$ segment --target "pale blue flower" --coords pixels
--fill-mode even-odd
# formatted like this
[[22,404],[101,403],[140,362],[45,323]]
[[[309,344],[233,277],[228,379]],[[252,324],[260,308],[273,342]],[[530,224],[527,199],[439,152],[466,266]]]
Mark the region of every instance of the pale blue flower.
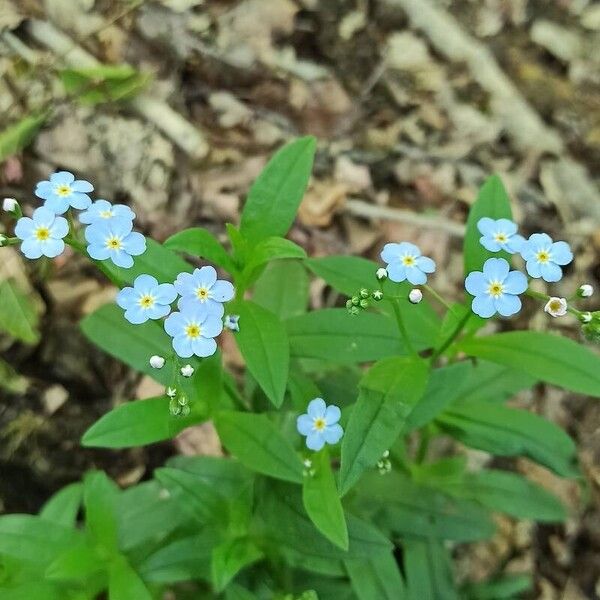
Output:
[[69,207],[82,210],[88,208],[91,204],[91,199],[88,194],[94,189],[91,183],[83,180],[76,180],[72,173],[65,171],[61,171],[51,175],[49,181],[42,181],[38,183],[34,191],[35,195],[40,198],[45,200],[44,206],[45,206],[56,214],[62,214],[67,211]]
[[172,312],[164,322],[165,331],[173,338],[172,344],[177,355],[183,358],[188,358],[194,355],[201,357],[207,357],[213,355],[218,347],[214,338],[220,334],[223,328],[223,324],[220,316],[208,313],[201,304],[190,306],[180,312]]
[[224,321],[224,327],[232,331],[239,332],[239,323],[240,315],[226,315]]
[[465,281],[465,287],[468,293],[474,296],[472,303],[472,311],[481,317],[486,318],[493,316],[496,312],[503,316],[510,316],[518,312],[521,308],[521,301],[518,295],[524,293],[528,286],[526,275],[517,271],[510,271],[510,264],[503,258],[490,258],[483,264],[483,272],[479,271],[470,272]]
[[141,324],[150,319],[159,319],[169,314],[171,309],[170,305],[176,300],[177,293],[173,285],[168,283],[161,284],[153,277],[143,273],[135,279],[132,287],[125,287],[118,294],[116,300],[117,304],[126,311],[124,316],[131,324]]
[[115,265],[125,268],[130,268],[134,263],[132,256],[142,255],[146,249],[146,241],[143,235],[137,232],[132,232],[132,222],[125,219],[112,219],[102,222],[98,222],[88,226],[85,231],[85,237],[88,243],[87,251],[91,258],[98,260],[105,260],[110,258]]
[[121,218],[133,221],[137,215],[127,206],[120,204],[113,205],[104,199],[98,199],[90,205],[90,207],[79,215],[79,221],[83,224],[91,224],[117,218]]
[[477,224],[477,228],[482,235],[480,242],[484,248],[492,252],[497,252],[503,249],[511,254],[519,252],[525,240],[522,236],[517,234],[517,225],[513,222],[507,219],[503,218],[496,220],[486,217],[482,217]]
[[343,428],[338,424],[341,414],[340,409],[334,405],[327,406],[325,402],[322,398],[315,398],[308,405],[306,414],[300,415],[297,419],[297,429],[300,434],[306,437],[306,444],[308,448],[315,451],[319,451],[326,443],[333,445],[339,442],[344,433]]
[[558,282],[562,277],[562,271],[561,267],[570,263],[573,259],[573,255],[569,245],[563,241],[553,242],[552,238],[544,233],[537,233],[532,235],[524,243],[520,251],[521,255],[526,262],[526,269],[529,275],[534,278],[541,278],[548,282]]
[[390,280],[396,282],[402,282],[407,280],[414,285],[421,285],[427,283],[427,274],[435,272],[436,266],[435,262],[430,258],[422,256],[420,250],[416,245],[406,242],[399,243],[389,243],[385,245],[380,255],[381,259],[387,263],[387,273]]
[[59,255],[64,251],[65,245],[63,238],[69,233],[69,227],[66,219],[58,216],[51,210],[43,206],[36,209],[33,213],[32,218],[22,217],[18,220],[15,229],[15,236],[22,240],[21,251],[28,259],[36,259],[42,256],[53,258]]
[[178,305],[179,309],[183,310],[187,308],[198,307],[202,308],[205,312],[216,315],[220,318],[224,315],[224,308],[222,303],[232,300],[234,296],[234,288],[231,282],[217,279],[217,271],[211,266],[205,266],[199,269],[195,269],[192,273],[180,273],[174,283],[176,289],[181,296]]

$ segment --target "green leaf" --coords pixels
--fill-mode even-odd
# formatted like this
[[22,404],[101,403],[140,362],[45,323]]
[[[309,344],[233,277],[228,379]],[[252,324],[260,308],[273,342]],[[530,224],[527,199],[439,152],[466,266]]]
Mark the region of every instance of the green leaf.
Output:
[[449,493],[476,501],[486,507],[496,511],[502,512],[520,519],[529,519],[544,522],[562,522],[566,520],[567,514],[565,508],[557,498],[543,488],[514,473],[487,469],[465,475],[461,480],[444,485],[444,489]]
[[395,558],[392,553],[380,555],[372,559],[349,559],[344,562],[354,591],[359,600],[404,600],[408,599],[406,587]]
[[291,445],[282,435],[275,425],[264,414],[256,414],[228,411],[217,414],[215,424],[222,443],[243,464],[254,471],[279,479],[296,483],[303,483],[303,468],[299,457]]
[[253,244],[271,236],[285,236],[293,222],[310,177],[316,145],[315,137],[307,136],[296,140],[283,146],[271,159],[252,186],[242,212],[240,230],[243,236]]
[[462,596],[467,600],[513,600],[520,597],[525,592],[530,591],[533,587],[533,580],[531,575],[525,574],[517,574],[515,575],[506,575],[487,581],[468,584],[462,588]]
[[242,569],[263,558],[263,553],[256,545],[253,541],[247,538],[237,538],[224,541],[213,550],[211,567],[213,586],[217,592],[222,592],[228,584]]
[[416,536],[464,542],[486,539],[493,535],[495,527],[487,511],[472,501],[453,497],[429,486],[419,484],[394,471],[383,476],[372,471],[365,475],[356,489],[357,495],[357,505],[361,507],[365,514],[371,514],[379,526],[394,537]]
[[203,228],[189,228],[173,235],[164,242],[164,247],[168,249],[189,254],[207,260],[224,269],[231,274],[237,274],[237,268],[233,260],[219,241],[207,230]]
[[559,475],[566,477],[578,476],[576,450],[573,440],[558,426],[541,417],[523,410],[518,410],[486,402],[477,402],[473,401],[453,407],[440,415],[437,420],[438,425],[445,431],[466,445],[486,451],[499,456],[525,456],[547,467]]
[[91,471],[86,474],[84,480],[83,500],[86,520],[86,529],[91,534],[92,538],[106,550],[112,553],[116,552],[118,547],[117,507],[119,492],[118,486],[101,471]]
[[309,285],[308,275],[300,262],[293,260],[282,260],[271,263],[263,272],[256,282],[254,288],[253,301],[257,304],[277,315],[280,319],[286,319],[306,313],[308,303]]
[[314,474],[304,478],[303,493],[303,502],[306,512],[319,531],[332,542],[344,550],[348,550],[348,532],[343,508],[338,493],[328,453],[324,450],[314,454],[312,458]]
[[74,527],[81,504],[83,495],[83,485],[80,483],[73,483],[66,486],[56,493],[45,503],[40,512],[40,518],[68,527]]
[[279,319],[271,312],[250,301],[244,301],[234,306],[240,317],[240,331],[236,333],[235,338],[248,369],[273,404],[278,407],[282,404],[287,383],[289,367],[289,341],[285,330]]
[[74,544],[79,538],[75,530],[41,518],[36,516],[12,514],[0,517],[0,555],[5,554],[21,560],[38,564],[43,567],[47,566],[57,555]]
[[424,392],[429,372],[427,362],[419,358],[392,357],[382,360],[374,365],[365,375],[360,383],[359,397],[350,417],[342,443],[340,478],[340,490],[343,495],[357,482],[364,470],[374,467],[381,455],[393,445],[405,424],[408,416]]
[[58,586],[49,582],[43,581],[27,581],[3,590],[2,600],[64,600],[64,590]]
[[27,146],[34,138],[49,116],[48,111],[37,115],[29,115],[0,132],[0,163],[4,161],[11,156],[19,152]]
[[166,467],[155,470],[155,478],[173,494],[178,494],[179,500],[183,510],[200,523],[210,522],[222,515],[223,499],[216,489],[205,482],[194,474],[174,468]]
[[104,65],[82,68],[69,68],[60,70],[59,75],[67,93],[76,96],[81,103],[91,105],[106,102],[129,99],[142,91],[150,81],[150,75],[140,73],[130,66],[125,64],[123,65]]
[[497,334],[463,341],[458,347],[466,353],[522,371],[537,379],[583,394],[600,397],[600,356],[591,350],[569,339],[557,335],[531,331],[518,331]]
[[[296,358],[313,358],[331,363],[348,364],[373,361],[392,355],[406,354],[406,350],[401,342],[394,322],[386,316],[373,313],[364,313],[353,317],[344,309],[324,309],[315,311],[287,320],[286,325],[290,342],[291,355]],[[426,347],[414,340],[415,344],[420,348]]]
[[152,596],[147,588],[137,573],[128,563],[124,557],[119,557],[111,562],[109,572],[109,585],[108,594],[109,600],[152,600]]
[[510,200],[501,179],[497,174],[488,178],[480,190],[476,201],[472,206],[469,212],[463,250],[464,256],[465,275],[473,271],[480,271],[484,263],[488,258],[496,257],[503,257],[510,261],[510,257],[506,252],[492,253],[484,248],[480,242],[481,234],[477,228],[478,221],[485,216],[494,219],[506,218],[512,221],[512,213],[510,205]]
[[450,555],[441,541],[418,539],[405,539],[403,543],[404,568],[408,586],[408,599],[413,600],[434,599],[438,600],[458,600],[458,595],[455,588]]
[[39,321],[36,309],[32,302],[30,297],[23,293],[12,280],[8,279],[0,282],[0,329],[6,332],[13,337],[27,343],[32,344],[37,343],[39,339],[38,322]]
[[46,570],[45,575],[49,580],[64,581],[71,581],[84,580],[97,573],[105,568],[102,559],[96,551],[87,542],[83,542],[62,552],[50,565]]
[[250,259],[246,265],[244,271],[246,278],[250,279],[253,273],[265,264],[273,260],[292,259],[302,259],[306,257],[306,253],[303,248],[291,241],[284,238],[274,236],[260,241],[253,249]]

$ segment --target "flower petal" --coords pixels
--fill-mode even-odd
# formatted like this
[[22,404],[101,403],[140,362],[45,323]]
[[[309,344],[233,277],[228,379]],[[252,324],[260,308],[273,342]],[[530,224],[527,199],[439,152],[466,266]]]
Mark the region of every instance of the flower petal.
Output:
[[146,274],[141,274],[135,278],[133,285],[136,290],[143,294],[149,294],[154,292],[156,287],[158,286],[158,282],[156,278],[150,275]]
[[224,280],[217,280],[211,289],[211,294],[213,299],[219,302],[226,302],[232,300],[235,292],[233,284],[231,282]]
[[325,441],[323,433],[319,431],[313,431],[306,437],[306,446],[310,449],[314,451],[318,451],[322,449],[325,444]]
[[105,260],[109,258],[111,254],[110,250],[106,246],[94,243],[88,245],[87,249],[88,255],[92,258],[96,260]]
[[133,287],[126,287],[120,290],[116,297],[116,301],[117,305],[124,309],[128,309],[131,305],[135,303],[138,296],[138,294]]
[[436,269],[436,263],[430,257],[421,256],[416,259],[416,264],[419,269],[425,273],[434,273]]
[[148,311],[143,309],[139,306],[133,305],[125,312],[124,316],[130,323],[135,324],[141,324],[145,322],[149,319]]
[[175,288],[172,284],[159,284],[155,290],[156,300],[161,304],[165,305],[169,305],[174,302],[177,296],[177,292]]
[[469,273],[465,280],[465,288],[468,293],[474,296],[486,293],[488,285],[487,281],[484,275],[481,271],[474,271]]
[[34,238],[28,238],[23,241],[20,248],[25,257],[29,259],[37,259],[41,257],[42,253],[41,244]]
[[126,252],[131,255],[136,256],[143,254],[146,250],[146,239],[141,233],[137,232],[132,232],[123,239],[123,247]]
[[573,259],[573,255],[571,250],[569,244],[563,241],[559,241],[552,244],[551,251],[552,262],[562,266],[569,264]]
[[325,414],[325,421],[328,426],[333,425],[338,422],[341,416],[341,412],[339,408],[335,405],[331,405],[326,408]]
[[511,271],[507,276],[504,281],[504,291],[509,294],[519,294],[524,293],[528,286],[527,277],[523,273],[516,271]]
[[494,300],[494,302],[497,312],[501,315],[507,317],[517,313],[521,308],[522,305],[519,297],[515,295],[507,294],[503,294]]
[[308,436],[312,430],[313,426],[313,421],[307,414],[303,414],[298,417],[296,422],[297,430],[301,435]]
[[544,249],[549,249],[553,242],[551,237],[544,233],[535,233],[530,236],[528,240],[529,245],[531,249],[535,252]]
[[201,327],[202,331],[202,336],[208,338],[213,338],[217,336],[221,333],[223,328],[223,324],[220,316],[212,315],[208,315],[203,322]]
[[477,228],[482,235],[486,237],[491,237],[495,234],[497,230],[496,221],[488,217],[481,217],[477,223]]
[[490,237],[482,236],[480,239],[480,244],[487,250],[491,252],[498,252],[504,247],[494,239]]
[[86,194],[78,192],[73,192],[68,198],[69,204],[74,208],[80,210],[86,209],[90,207],[92,202],[90,197]]
[[496,310],[492,296],[486,295],[478,295],[473,299],[472,304],[472,308],[473,312],[483,318],[489,318],[495,314]]
[[344,432],[342,427],[338,424],[334,424],[325,428],[323,432],[323,436],[328,444],[332,445],[338,443],[342,436]]
[[34,229],[35,225],[33,221],[30,217],[21,217],[17,222],[14,231],[16,236],[22,240],[32,236]]
[[540,264],[541,277],[547,282],[555,282],[559,281],[562,277],[562,269],[556,264],[552,262]]
[[511,236],[505,245],[505,248],[509,253],[514,254],[521,252],[526,242],[524,238],[520,235],[516,234]]
[[504,258],[491,258],[486,260],[483,266],[483,274],[488,281],[496,281],[503,282],[509,273],[510,265]]
[[83,193],[92,192],[94,189],[93,185],[89,182],[84,180],[76,180],[72,182],[71,186],[74,191]]
[[396,243],[388,243],[384,245],[384,246],[380,254],[381,259],[387,263],[391,263],[397,261],[400,255],[400,244]]
[[421,285],[427,283],[427,275],[423,272],[417,267],[413,266],[414,267],[406,267],[406,277],[409,282],[414,285]]
[[200,286],[210,288],[216,283],[217,279],[217,273],[213,266],[205,266],[194,270],[193,275],[197,286]]
[[531,277],[536,278],[541,278],[541,266],[539,262],[534,258],[534,259],[527,260],[526,264],[526,268],[527,272]]
[[194,353],[192,348],[192,344],[188,337],[184,335],[180,335],[173,338],[172,344],[173,348],[179,357],[186,358],[191,357]]
[[399,262],[395,262],[389,264],[387,268],[388,278],[392,281],[398,283],[402,282],[406,280],[406,267]]
[[62,239],[68,234],[69,230],[69,226],[68,222],[65,218],[59,217],[55,217],[54,222],[50,228],[50,232],[51,236],[56,239]]
[[114,264],[122,268],[131,268],[134,263],[133,257],[123,250],[117,250],[115,251],[111,251],[109,257]]
[[47,207],[41,206],[34,211],[32,216],[33,220],[36,225],[41,225],[47,227],[51,227],[56,219],[56,214],[51,210]]
[[71,184],[75,179],[74,175],[70,172],[66,171],[60,171],[56,172],[50,176],[50,182],[53,184]]
[[167,318],[164,323],[164,328],[167,334],[171,336],[171,337],[175,337],[179,335],[183,335],[185,326],[185,318],[181,312],[173,312]]
[[507,237],[513,236],[517,231],[518,228],[515,222],[505,218],[500,219],[496,220],[497,231],[505,233]]
[[65,248],[65,242],[61,239],[54,239],[50,238],[42,244],[42,251],[45,256],[49,258],[54,258],[58,256],[63,252]]
[[193,352],[196,356],[203,357],[207,357],[212,355],[216,352],[217,348],[216,341],[212,338],[207,338],[201,337],[196,339],[192,340],[192,344]]
[[307,409],[307,413],[310,417],[314,419],[319,418],[324,418],[326,409],[326,405],[325,401],[321,398],[315,398],[309,403]]

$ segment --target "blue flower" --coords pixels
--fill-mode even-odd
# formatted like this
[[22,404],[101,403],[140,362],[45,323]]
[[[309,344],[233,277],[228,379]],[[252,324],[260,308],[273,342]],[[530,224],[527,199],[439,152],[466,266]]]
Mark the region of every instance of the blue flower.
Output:
[[435,272],[436,266],[434,261],[430,258],[422,256],[419,248],[413,244],[406,242],[400,243],[389,243],[385,245],[380,255],[382,260],[387,263],[387,272],[389,279],[395,282],[401,282],[407,280],[414,285],[421,285],[427,283],[427,274]]
[[551,237],[544,233],[532,234],[524,243],[520,251],[521,255],[526,262],[526,269],[529,275],[534,278],[541,278],[548,282],[558,282],[562,277],[562,271],[561,267],[570,263],[573,259],[573,255],[569,246],[566,242],[562,241],[554,242]]
[[201,357],[213,356],[218,346],[213,338],[219,335],[223,328],[221,317],[207,312],[201,305],[188,307],[180,312],[172,312],[164,322],[165,331],[173,338],[172,344],[177,355],[183,358],[188,358],[194,355]]
[[59,255],[64,251],[65,245],[63,238],[70,232],[67,220],[62,217],[57,217],[55,213],[42,205],[33,212],[32,218],[22,217],[18,220],[15,229],[15,235],[22,240],[21,250],[28,259],[36,259],[42,256],[53,258]]
[[517,234],[517,225],[513,222],[504,218],[496,220],[487,217],[483,217],[477,222],[477,227],[482,236],[479,241],[483,247],[492,252],[496,252],[504,250],[512,254],[520,251],[521,247],[525,240],[522,236]]
[[92,203],[86,211],[82,212],[79,216],[79,221],[83,224],[92,224],[97,222],[101,222],[105,220],[111,220],[115,218],[120,218],[132,221],[135,219],[136,215],[128,206],[120,204],[113,205],[106,200],[100,199]]
[[132,222],[124,219],[112,219],[102,222],[98,222],[88,226],[85,231],[85,237],[89,244],[87,250],[91,258],[98,260],[105,260],[110,258],[115,265],[125,268],[130,268],[134,263],[132,256],[142,255],[146,249],[146,242],[144,236],[137,232],[132,232]]
[[497,312],[503,316],[510,316],[518,312],[521,308],[521,301],[517,294],[524,293],[528,286],[527,278],[524,274],[517,271],[509,271],[510,267],[508,262],[501,258],[490,258],[483,264],[483,272],[479,271],[470,272],[465,281],[465,287],[468,293],[474,296],[472,303],[472,311],[483,318],[489,318]]
[[181,297],[178,304],[179,309],[184,310],[188,307],[200,307],[206,312],[222,317],[224,313],[223,303],[234,298],[234,287],[229,281],[218,280],[216,270],[211,266],[206,266],[199,269],[195,269],[193,273],[183,273],[179,274],[174,284]]
[[308,448],[315,451],[319,451],[326,443],[333,445],[338,443],[344,433],[342,427],[338,424],[341,414],[340,409],[334,405],[327,406],[325,402],[322,398],[315,398],[308,404],[307,413],[299,416],[297,419],[297,429],[300,434],[307,437],[306,444]]
[[62,214],[67,211],[70,206],[77,209],[86,209],[91,205],[91,200],[87,193],[93,191],[93,187],[91,183],[83,180],[76,180],[72,173],[65,171],[61,171],[51,175],[49,181],[42,181],[38,183],[34,191],[35,195],[45,200],[44,206],[45,206],[56,214]]
[[159,284],[155,278],[147,274],[140,275],[134,280],[133,287],[125,287],[118,294],[116,300],[117,304],[126,311],[124,316],[131,324],[140,324],[145,322],[149,319],[159,319],[169,314],[171,309],[170,305],[177,298],[177,292],[172,284]]

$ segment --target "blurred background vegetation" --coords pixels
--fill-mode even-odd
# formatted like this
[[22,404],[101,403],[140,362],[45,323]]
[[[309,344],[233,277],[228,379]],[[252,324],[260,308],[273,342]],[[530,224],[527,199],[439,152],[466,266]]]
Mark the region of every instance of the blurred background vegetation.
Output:
[[[460,246],[466,212],[485,176],[500,173],[514,200],[513,210],[527,235],[541,228],[572,244],[577,258],[558,287],[565,297],[584,281],[598,287],[600,240],[600,2],[581,0],[0,0],[0,195],[19,199],[27,211],[38,204],[31,192],[35,182],[62,168],[96,184],[96,197],[131,204],[145,233],[161,240],[180,229],[201,224],[222,238],[225,222],[238,222],[240,202],[270,153],[284,141],[308,132],[320,138],[314,177],[290,237],[311,255],[360,254],[374,258],[385,241],[409,239],[437,261],[436,286],[446,296],[457,296],[462,285]],[[94,420],[124,399],[161,393],[149,378],[138,376],[90,346],[78,331],[78,319],[114,297],[115,290],[80,257],[64,255],[46,267],[26,262],[14,249],[3,249],[0,264],[0,512],[36,511],[51,493],[93,466],[104,468],[123,486],[139,481],[172,454],[222,453],[211,426],[192,427],[171,443],[120,452],[82,450],[79,436]],[[600,598],[600,406],[597,401],[539,387],[513,401],[559,422],[576,440],[587,485],[557,478],[528,461],[503,461],[501,465],[524,473],[562,498],[571,513],[566,526],[518,524],[503,516],[494,541],[455,550],[460,577],[482,578],[500,569],[536,574],[536,599]],[[531,305],[519,315],[518,327],[547,328],[548,317]],[[340,300],[316,280],[311,289],[312,306],[324,307]],[[242,363],[230,339],[224,338],[226,360],[234,367]],[[21,320],[7,320],[2,308],[15,303],[23,307]],[[578,326],[567,318],[551,323],[576,338]],[[468,460],[481,465],[490,459],[483,452],[467,451]]]

